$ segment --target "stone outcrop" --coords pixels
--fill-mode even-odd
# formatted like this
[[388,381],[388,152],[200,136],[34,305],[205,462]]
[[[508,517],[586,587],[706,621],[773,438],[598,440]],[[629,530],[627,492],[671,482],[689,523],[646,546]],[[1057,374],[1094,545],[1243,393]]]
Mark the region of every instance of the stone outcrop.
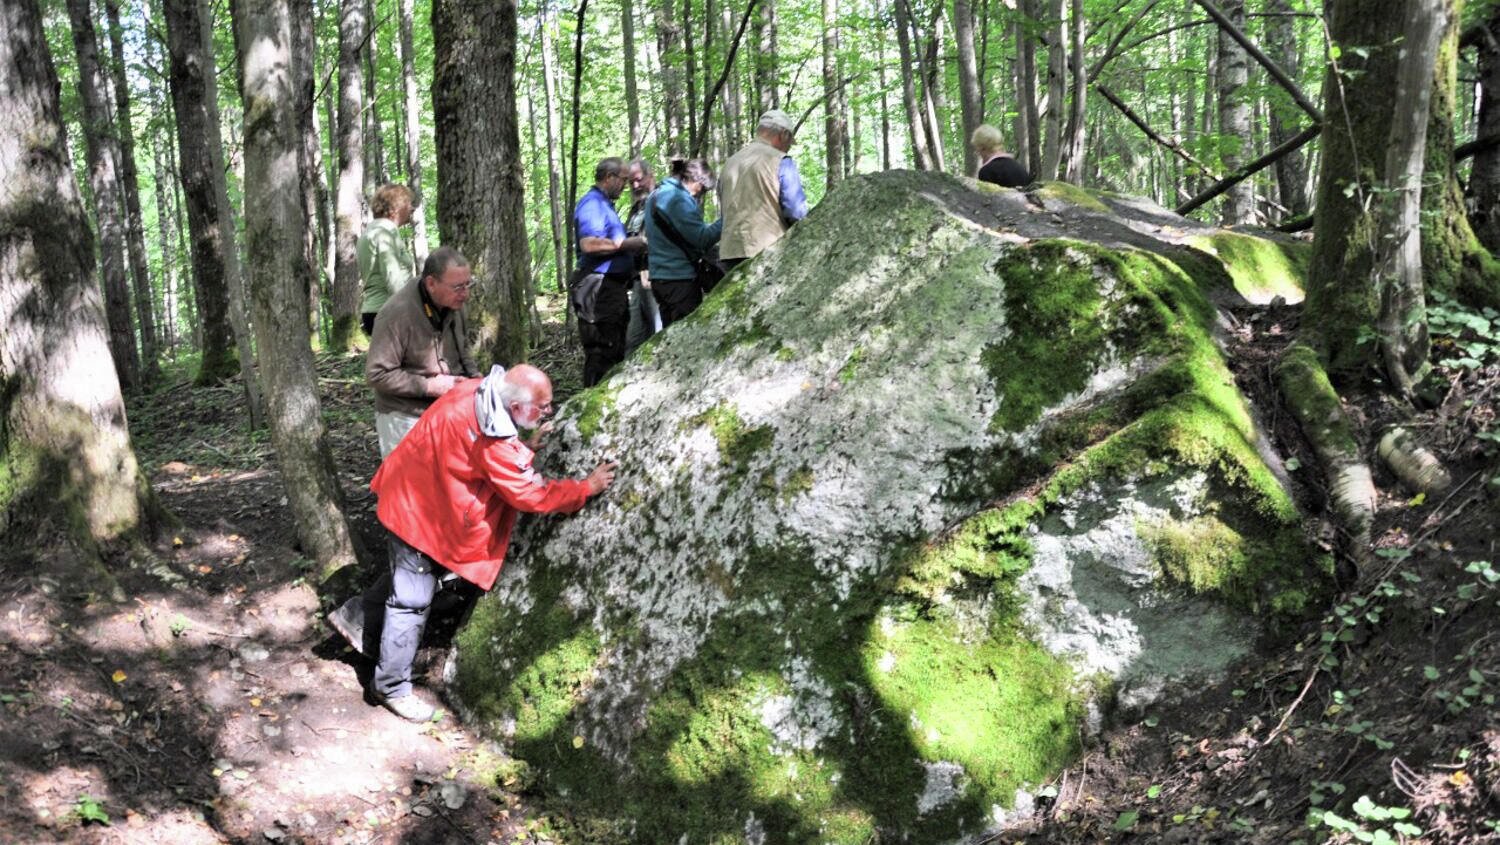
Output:
[[566,403],[542,466],[546,474],[579,474],[604,457],[622,462],[617,485],[575,517],[524,517],[502,577],[458,638],[455,689],[471,716],[508,738],[533,787],[568,813],[589,842],[953,842],[983,832],[1028,807],[1034,790],[1071,759],[1110,710],[1129,715],[1186,684],[1199,686],[1252,647],[1258,634],[1309,609],[1326,587],[1332,564],[1305,541],[1281,465],[1259,431],[1214,342],[1216,297],[1295,298],[1301,246],[1206,228],[1137,201],[1048,184],[1027,194],[931,174],[893,172],[848,180],[774,248],[735,271],[692,317],[656,337],[603,383]]

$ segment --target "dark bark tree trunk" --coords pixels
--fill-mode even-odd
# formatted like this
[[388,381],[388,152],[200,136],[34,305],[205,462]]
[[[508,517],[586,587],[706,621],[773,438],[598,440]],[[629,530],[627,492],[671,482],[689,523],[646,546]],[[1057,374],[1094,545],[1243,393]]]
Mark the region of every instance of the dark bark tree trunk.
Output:
[[[1269,10],[1274,14],[1266,19],[1266,53],[1293,79],[1300,78],[1301,64],[1291,0],[1271,0]],[[1293,218],[1304,215],[1309,211],[1307,191],[1307,158],[1303,151],[1295,151],[1278,160],[1275,166],[1279,200]],[[1268,103],[1271,147],[1279,146],[1295,135],[1306,120],[1305,113],[1279,88],[1274,88]]]
[[[422,190],[422,179],[420,117],[425,111],[418,95],[413,42],[413,0],[398,0],[400,20],[399,31],[406,124],[407,184],[412,193],[413,258],[417,263],[423,262],[429,250],[425,216],[426,208]],[[418,268],[413,268],[414,275]]]
[[[634,5],[632,0],[621,0],[623,64],[626,106],[627,108],[628,158],[633,159],[639,156],[644,142],[643,138],[636,78],[637,73],[636,50],[634,31]],[[549,135],[549,147],[555,136]]]
[[677,18],[676,7],[673,0],[660,0],[657,8],[656,27],[661,69],[660,79],[664,126],[663,148],[668,153],[685,152],[690,139],[685,135],[686,114],[692,107],[690,101],[685,101],[682,71],[684,57],[682,50],[683,30]]
[[208,49],[201,0],[165,0],[163,6],[171,68],[171,89],[177,133],[178,169],[190,233],[195,299],[199,319],[193,323],[201,331],[201,360],[197,381],[201,384],[217,383],[240,371],[254,427],[261,420],[259,395],[253,367],[248,323],[241,283],[235,233],[227,195],[216,101],[216,74],[213,55]]
[[335,214],[335,272],[332,296],[333,313],[332,348],[339,350],[353,349],[358,339],[361,284],[356,253],[356,247],[363,224],[363,196],[366,179],[364,155],[365,147],[361,115],[364,111],[364,83],[361,50],[368,24],[365,18],[366,0],[340,0],[339,29],[338,185]]
[[146,384],[155,381],[159,373],[160,344],[157,333],[154,305],[155,300],[148,264],[139,191],[135,143],[121,27],[117,0],[105,0],[111,50],[111,74],[114,92],[116,126],[119,130],[121,177],[125,206],[126,240],[141,346],[141,375]]
[[434,114],[437,127],[438,215],[445,242],[459,249],[470,261],[477,284],[466,310],[477,360],[510,366],[526,360],[530,340],[526,290],[530,277],[519,135],[514,88],[517,11],[515,0],[507,0],[491,5],[452,0],[433,0],[432,25],[435,45]]
[[303,233],[310,224],[303,201],[302,142],[296,110],[298,100],[290,52],[293,41],[290,4],[277,0],[234,0],[232,8],[239,59],[245,147],[245,203],[256,212],[247,219],[247,254],[254,322],[266,381],[271,435],[301,550],[315,563],[320,581],[357,562],[354,539],[342,511],[343,497],[326,437],[317,388],[317,376],[307,334],[306,289],[312,271],[303,249]]
[[940,65],[939,48],[944,41],[942,9],[939,5],[935,10],[926,47],[919,55],[919,66],[923,82],[924,127],[934,170],[946,170],[944,143],[940,116],[943,111],[941,100],[943,96],[944,88]]
[[838,0],[822,0],[822,74],[824,94],[826,174],[826,187],[830,190],[843,179],[845,166],[844,151],[846,128],[842,103],[838,69]]
[[927,144],[921,108],[916,93],[915,79],[916,67],[912,38],[911,18],[908,0],[892,0],[895,13],[895,22],[901,61],[903,99],[915,167],[919,170],[933,170],[934,166]]
[[[1228,34],[1221,31],[1218,38],[1218,99],[1221,140],[1220,155],[1223,172],[1230,174],[1252,158],[1253,145],[1251,139],[1250,103],[1244,89],[1248,81],[1248,57],[1243,47]],[[1246,179],[1225,192],[1221,218],[1224,225],[1249,224],[1254,220],[1254,184]],[[1222,4],[1222,12],[1243,31],[1245,18],[1244,0],[1228,0]]]
[[[316,45],[314,25],[315,19],[312,0],[290,0],[293,31],[292,64],[296,114],[301,143],[300,150],[303,179],[301,195],[309,222],[319,221],[324,212],[320,173],[322,164],[314,98]],[[318,340],[322,295],[319,271],[321,263],[319,251],[319,234],[321,226],[309,225],[303,234],[304,254],[312,271],[308,278],[309,286],[305,294],[309,305],[309,333],[314,342]]]
[[366,195],[372,194],[375,189],[388,181],[376,85],[377,81],[375,60],[377,25],[373,0],[364,0],[364,17],[366,30],[362,34],[362,45],[360,49],[360,57],[364,64],[363,81],[365,88],[364,99],[367,128],[364,138],[368,150],[365,171],[367,188]]
[[1447,10],[1447,22],[1437,55],[1429,117],[1425,180],[1427,187],[1422,193],[1422,265],[1427,288],[1448,294],[1469,305],[1500,308],[1500,265],[1480,243],[1469,224],[1454,164],[1454,118],[1456,110],[1459,27],[1463,9],[1463,0],[1429,0],[1442,3]]
[[682,0],[682,12],[681,23],[683,59],[685,67],[684,77],[685,81],[686,125],[689,153],[693,154],[702,149],[698,119],[697,58],[694,45],[692,21],[692,0]]
[[[1481,244],[1492,253],[1500,252],[1500,145],[1491,145],[1477,152],[1473,161],[1470,183],[1475,201],[1475,212],[1471,220],[1476,235]],[[1478,61],[1480,96],[1478,122],[1475,134],[1477,138],[1500,137],[1500,7],[1496,7],[1485,24],[1484,35],[1478,47]]]
[[962,123],[963,171],[965,175],[976,175],[978,167],[978,160],[970,142],[971,135],[983,121],[982,108],[983,99],[975,50],[975,39],[973,11],[969,0],[953,0],[953,23],[957,50],[960,103]]
[[95,208],[111,350],[121,386],[127,390],[140,385],[139,366],[126,272],[125,231],[119,188],[119,150],[113,118],[107,101],[108,87],[99,65],[97,43],[89,0],[68,0],[67,4],[78,65],[79,87],[90,184]]
[[886,38],[877,38],[877,64],[878,82],[880,93],[880,133],[882,170],[892,170],[891,145],[891,130],[889,108],[889,90],[887,82],[886,61]]
[[0,478],[0,535],[19,539],[58,533],[89,554],[85,572],[70,573],[86,591],[110,586],[98,554],[102,546],[149,534],[157,513],[150,489],[133,453],[120,386],[115,379],[88,223],[79,200],[58,103],[59,84],[46,43],[40,11],[33,0],[0,1],[0,309],[8,318],[0,337]]
[[1019,102],[1015,137],[1013,141],[1016,150],[1015,157],[1026,164],[1028,170],[1035,178],[1040,178],[1042,164],[1040,136],[1041,120],[1036,98],[1037,84],[1036,51],[1037,41],[1033,34],[1035,0],[1020,0],[1015,32],[1017,47],[1017,86]]

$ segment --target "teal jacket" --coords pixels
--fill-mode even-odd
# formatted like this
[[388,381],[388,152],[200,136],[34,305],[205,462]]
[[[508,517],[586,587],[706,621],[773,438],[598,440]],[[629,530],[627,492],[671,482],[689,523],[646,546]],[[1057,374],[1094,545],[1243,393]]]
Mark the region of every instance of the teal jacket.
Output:
[[651,279],[678,280],[695,278],[695,260],[720,240],[722,220],[709,224],[704,223],[702,210],[692,196],[676,178],[666,178],[650,198],[647,205],[665,218],[694,251],[692,255],[685,255],[655,223],[655,214],[647,212],[645,231],[649,247],[649,271]]

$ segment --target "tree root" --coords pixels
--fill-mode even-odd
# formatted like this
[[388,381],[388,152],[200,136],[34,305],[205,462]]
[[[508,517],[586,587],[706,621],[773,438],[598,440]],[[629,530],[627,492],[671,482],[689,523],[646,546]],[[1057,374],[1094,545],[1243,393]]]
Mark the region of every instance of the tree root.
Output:
[[1378,444],[1377,453],[1403,484],[1414,491],[1424,493],[1439,493],[1447,490],[1452,484],[1452,478],[1438,458],[1402,427],[1394,427],[1384,434]]
[[1285,351],[1275,370],[1275,377],[1281,393],[1312,447],[1328,481],[1332,510],[1339,525],[1351,539],[1350,555],[1362,565],[1370,554],[1371,528],[1375,506],[1375,489],[1370,468],[1363,458],[1337,395],[1313,348],[1296,342]]

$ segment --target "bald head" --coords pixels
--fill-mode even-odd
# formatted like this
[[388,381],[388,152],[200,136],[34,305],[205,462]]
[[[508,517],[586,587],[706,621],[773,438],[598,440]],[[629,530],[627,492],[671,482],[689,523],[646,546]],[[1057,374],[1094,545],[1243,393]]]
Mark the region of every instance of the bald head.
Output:
[[501,384],[501,400],[505,409],[515,423],[521,427],[530,428],[535,426],[552,411],[552,385],[548,376],[537,367],[525,364],[519,364],[506,371]]

